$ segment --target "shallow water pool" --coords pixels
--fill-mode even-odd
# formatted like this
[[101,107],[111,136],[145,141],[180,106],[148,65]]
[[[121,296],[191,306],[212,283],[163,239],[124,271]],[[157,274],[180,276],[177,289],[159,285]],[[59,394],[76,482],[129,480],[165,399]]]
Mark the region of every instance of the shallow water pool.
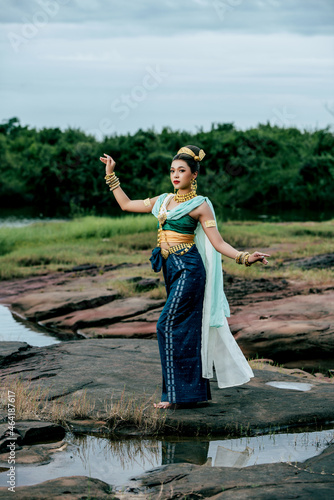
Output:
[[[27,465],[16,464],[17,478],[17,486],[38,484],[43,481],[63,476],[82,475],[97,478],[117,487],[123,487],[131,478],[159,465],[187,462],[200,465],[232,467],[246,467],[257,464],[304,461],[321,453],[334,439],[334,429],[319,431],[264,435],[234,439],[218,439],[210,440],[203,438],[195,438],[183,439],[179,438],[153,439],[133,439],[117,441],[106,438],[87,435],[83,436],[76,436],[70,433],[66,435],[67,448],[51,455],[51,461],[45,464]],[[5,471],[0,474],[0,486],[6,486],[7,477]],[[0,463],[0,467],[5,467],[7,463]]]

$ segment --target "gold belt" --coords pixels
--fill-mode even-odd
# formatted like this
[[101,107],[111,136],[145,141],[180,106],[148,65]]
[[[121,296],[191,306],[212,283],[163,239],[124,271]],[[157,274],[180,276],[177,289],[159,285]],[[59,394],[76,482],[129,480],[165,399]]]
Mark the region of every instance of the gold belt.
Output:
[[182,250],[179,255],[183,255],[190,250],[195,243],[194,242],[192,243],[183,243],[176,245],[173,246],[168,249],[161,248],[161,253],[164,259],[167,259],[169,255],[175,253],[180,250]]
[[167,249],[161,247],[161,253],[164,259],[167,259],[169,255],[174,253],[180,250],[182,250],[179,255],[184,255],[194,244],[194,234],[187,234],[179,233],[175,231],[167,230],[163,230],[161,233],[161,239],[169,245],[171,243],[179,243],[172,246]]
[[194,241],[194,234],[185,234],[174,231],[168,230],[163,230],[161,233],[161,241],[163,241],[167,243],[167,244],[172,243],[193,243]]

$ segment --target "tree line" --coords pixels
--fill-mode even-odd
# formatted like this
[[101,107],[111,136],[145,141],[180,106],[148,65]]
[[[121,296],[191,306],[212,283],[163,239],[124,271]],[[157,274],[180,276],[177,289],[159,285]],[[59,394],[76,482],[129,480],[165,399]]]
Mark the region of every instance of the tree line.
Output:
[[212,124],[210,131],[199,130],[195,133],[176,131],[166,127],[159,133],[153,130],[138,130],[135,134],[112,135],[100,141],[78,129],[44,128],[40,130],[21,125],[17,118],[12,118],[0,124],[0,208],[33,206],[45,215],[71,215],[81,213],[114,213],[117,206],[104,181],[104,166],[98,159],[104,153],[112,154],[117,164],[116,170],[125,191],[132,198],[148,198],[164,192],[170,192],[172,188],[169,178],[169,170],[172,158],[183,145],[192,144],[202,147],[206,153],[198,182],[198,193],[208,196],[213,203],[218,214],[226,207],[269,209],[312,208],[317,211],[334,207],[334,135],[329,128],[311,131],[260,124],[256,127],[244,131],[236,129],[232,123]]

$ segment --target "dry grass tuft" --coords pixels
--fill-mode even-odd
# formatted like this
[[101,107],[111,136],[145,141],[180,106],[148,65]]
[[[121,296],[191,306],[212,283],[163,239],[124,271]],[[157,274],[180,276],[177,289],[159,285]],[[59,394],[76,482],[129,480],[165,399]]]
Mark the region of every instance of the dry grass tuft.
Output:
[[60,423],[64,423],[68,420],[76,418],[85,418],[90,417],[94,409],[95,404],[89,401],[85,390],[73,396],[70,401],[65,402],[57,400],[50,401],[50,389],[34,386],[31,381],[24,381],[17,379],[9,381],[4,380],[2,383],[2,388],[0,392],[0,403],[2,408],[7,408],[8,400],[8,390],[15,394],[15,420],[31,419],[40,420],[48,420]]
[[166,417],[166,412],[162,412],[159,408],[155,408],[153,404],[156,395],[151,396],[148,400],[140,402],[133,396],[126,397],[125,393],[124,389],[120,399],[113,401],[113,395],[108,403],[106,401],[107,424],[111,431],[113,433],[117,434],[125,428],[129,429],[130,428],[140,432],[140,434],[149,435],[158,433],[164,428]]

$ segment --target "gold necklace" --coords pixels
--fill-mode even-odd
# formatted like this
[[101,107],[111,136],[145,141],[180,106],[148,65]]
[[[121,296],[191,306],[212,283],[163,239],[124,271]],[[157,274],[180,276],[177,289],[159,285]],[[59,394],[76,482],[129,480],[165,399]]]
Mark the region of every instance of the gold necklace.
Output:
[[174,200],[179,203],[181,203],[189,200],[197,196],[197,195],[194,191],[190,191],[189,193],[184,194],[180,194],[177,192],[174,196]]

